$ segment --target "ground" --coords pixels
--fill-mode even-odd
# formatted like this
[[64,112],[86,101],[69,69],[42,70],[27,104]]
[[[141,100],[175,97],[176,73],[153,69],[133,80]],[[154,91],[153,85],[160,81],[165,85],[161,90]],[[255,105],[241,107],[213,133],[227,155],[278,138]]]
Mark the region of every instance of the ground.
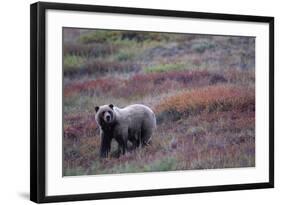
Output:
[[[64,166],[63,172],[64,176],[155,171],[169,171],[180,170],[249,167],[255,166],[255,39],[250,37],[214,36],[204,35],[155,33],[143,32],[95,30],[72,29],[64,28],[64,43],[63,47],[64,91],[63,158]],[[112,154],[108,159],[99,159],[99,150],[100,142],[99,131],[94,118],[96,106],[111,103],[121,107],[136,103],[141,103],[151,107],[156,114],[157,128],[152,138],[151,145],[128,153],[118,158]],[[112,152],[117,149],[117,144],[113,143]]]

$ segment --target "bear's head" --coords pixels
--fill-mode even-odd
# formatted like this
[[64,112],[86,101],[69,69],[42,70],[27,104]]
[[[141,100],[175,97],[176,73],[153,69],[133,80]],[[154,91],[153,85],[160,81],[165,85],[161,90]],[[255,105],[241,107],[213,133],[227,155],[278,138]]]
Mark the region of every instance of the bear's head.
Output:
[[114,105],[112,104],[108,104],[110,105],[104,105],[95,107],[95,109],[96,113],[95,118],[99,126],[101,126],[103,128],[113,125],[115,122],[116,117],[115,114],[114,109]]

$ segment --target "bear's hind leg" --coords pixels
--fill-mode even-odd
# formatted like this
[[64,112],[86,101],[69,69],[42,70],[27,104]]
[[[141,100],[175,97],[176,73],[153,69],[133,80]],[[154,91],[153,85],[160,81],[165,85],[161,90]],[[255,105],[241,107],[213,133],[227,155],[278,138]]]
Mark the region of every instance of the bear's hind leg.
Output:
[[133,150],[139,147],[140,145],[140,140],[139,140],[141,137],[141,132],[139,131],[140,132],[136,132],[132,133],[129,137],[129,140],[132,144],[132,148]]
[[149,145],[152,134],[152,129],[144,129],[142,126],[140,140],[141,146],[144,146]]

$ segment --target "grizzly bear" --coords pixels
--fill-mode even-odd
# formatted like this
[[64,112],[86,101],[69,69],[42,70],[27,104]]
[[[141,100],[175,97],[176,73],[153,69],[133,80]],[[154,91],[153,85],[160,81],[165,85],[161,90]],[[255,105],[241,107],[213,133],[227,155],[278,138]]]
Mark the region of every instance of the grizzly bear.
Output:
[[152,134],[156,126],[156,118],[154,112],[148,107],[144,105],[140,104],[134,104],[123,108],[119,108],[111,104],[108,105],[103,105],[95,108],[96,113],[95,118],[100,130],[101,141],[100,150],[100,157],[103,158],[107,157],[110,151],[112,138],[116,140],[118,144],[118,152],[124,154],[127,152],[128,141],[130,141],[133,149],[142,146],[148,145],[151,139]]

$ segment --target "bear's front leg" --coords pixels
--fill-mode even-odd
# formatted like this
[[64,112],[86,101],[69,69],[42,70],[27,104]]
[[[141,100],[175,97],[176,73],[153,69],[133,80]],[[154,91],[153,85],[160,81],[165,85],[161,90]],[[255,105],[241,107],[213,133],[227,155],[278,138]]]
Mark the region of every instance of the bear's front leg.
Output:
[[111,146],[111,141],[112,139],[110,137],[106,136],[103,134],[102,133],[101,138],[100,154],[101,159],[102,158],[106,158],[107,157],[109,152],[110,152]]
[[116,137],[116,141],[118,142],[118,148],[121,153],[124,154],[126,153],[127,147],[128,136],[123,134],[124,135],[119,135],[121,136]]

